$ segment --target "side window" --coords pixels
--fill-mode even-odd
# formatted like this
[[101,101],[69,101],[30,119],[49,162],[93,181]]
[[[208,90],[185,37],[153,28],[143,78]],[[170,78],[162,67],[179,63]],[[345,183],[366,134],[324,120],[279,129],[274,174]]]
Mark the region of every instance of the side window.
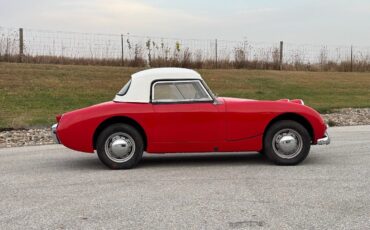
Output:
[[183,98],[180,92],[172,82],[159,82],[154,85],[154,95],[153,99],[156,101],[165,100],[179,100],[183,99]]
[[152,101],[155,102],[194,102],[198,102],[211,101],[212,99],[203,86],[200,81],[196,80],[192,80],[190,81],[161,81],[154,83],[152,91],[153,95],[152,96]]
[[130,79],[118,93],[117,95],[122,96],[126,95],[129,89],[131,84],[131,80]]

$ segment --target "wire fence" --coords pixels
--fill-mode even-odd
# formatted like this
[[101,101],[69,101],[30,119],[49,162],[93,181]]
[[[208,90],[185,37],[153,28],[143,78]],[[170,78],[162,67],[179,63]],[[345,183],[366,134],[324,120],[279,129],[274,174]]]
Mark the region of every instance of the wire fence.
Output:
[[137,36],[129,34],[102,34],[55,31],[0,27],[0,61],[36,63],[79,64],[111,65],[141,67],[148,66],[152,67],[171,66],[176,66],[194,68],[237,68],[260,69],[274,69],[320,71],[370,71],[370,47],[299,44],[276,42],[256,42],[244,40],[235,41],[212,39],[190,39],[164,38],[149,36]]

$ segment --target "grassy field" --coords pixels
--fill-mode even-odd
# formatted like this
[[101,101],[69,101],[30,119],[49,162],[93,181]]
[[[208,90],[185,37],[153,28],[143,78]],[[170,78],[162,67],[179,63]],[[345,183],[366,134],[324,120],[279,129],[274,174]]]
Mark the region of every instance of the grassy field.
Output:
[[[134,68],[91,66],[20,64],[0,62],[0,128],[23,128],[51,125],[55,120],[55,115],[75,109],[110,100],[129,78],[130,75],[140,69]],[[252,70],[203,70],[199,70],[212,90],[219,96],[225,96],[260,99],[302,98],[306,104],[322,112],[329,111],[336,108],[355,107],[370,107],[370,73],[305,72],[296,72]]]

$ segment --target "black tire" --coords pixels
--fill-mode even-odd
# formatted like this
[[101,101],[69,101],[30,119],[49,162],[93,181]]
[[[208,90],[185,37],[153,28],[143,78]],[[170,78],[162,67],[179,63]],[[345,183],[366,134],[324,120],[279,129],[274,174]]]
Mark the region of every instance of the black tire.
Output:
[[265,160],[267,158],[264,150],[262,150],[258,152],[258,156],[261,157],[259,158]]
[[[306,128],[297,122],[289,120],[283,120],[275,123],[271,125],[267,131],[264,137],[263,149],[265,154],[270,160],[276,164],[281,165],[296,165],[303,161],[308,155],[310,150],[311,142],[311,138]],[[293,149],[291,153],[285,152],[279,148],[282,144],[279,145],[277,141],[285,134],[290,134],[294,134],[293,138],[294,143],[296,142],[298,146]]]
[[[113,124],[104,129],[99,135],[97,141],[97,153],[99,158],[103,164],[112,169],[130,169],[136,166],[141,159],[143,154],[144,148],[144,144],[143,139],[139,132],[133,127],[127,124],[117,123],[118,124]],[[111,139],[112,135],[116,134],[125,135],[129,138],[131,137],[130,141],[134,143],[134,148],[136,149],[131,148],[130,157],[127,157],[127,161],[119,162],[126,159],[117,159],[111,155],[113,154],[106,151],[106,142]],[[108,142],[107,145],[108,147],[111,142]]]

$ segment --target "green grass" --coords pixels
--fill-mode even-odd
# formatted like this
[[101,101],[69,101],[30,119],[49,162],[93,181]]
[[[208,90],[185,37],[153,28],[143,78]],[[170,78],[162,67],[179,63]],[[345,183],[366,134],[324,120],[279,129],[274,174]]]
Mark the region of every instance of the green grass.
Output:
[[[111,100],[118,91],[129,78],[131,74],[140,69],[134,68],[109,67],[95,66],[51,65],[0,63],[0,128],[15,128],[45,126],[52,124],[55,120],[55,115],[68,111],[98,103]],[[274,100],[284,98],[302,98],[306,104],[322,112],[329,111],[336,108],[355,107],[370,107],[370,73],[298,72],[251,70],[204,70],[199,70],[210,87],[218,96],[225,96],[258,99],[269,99]]]

